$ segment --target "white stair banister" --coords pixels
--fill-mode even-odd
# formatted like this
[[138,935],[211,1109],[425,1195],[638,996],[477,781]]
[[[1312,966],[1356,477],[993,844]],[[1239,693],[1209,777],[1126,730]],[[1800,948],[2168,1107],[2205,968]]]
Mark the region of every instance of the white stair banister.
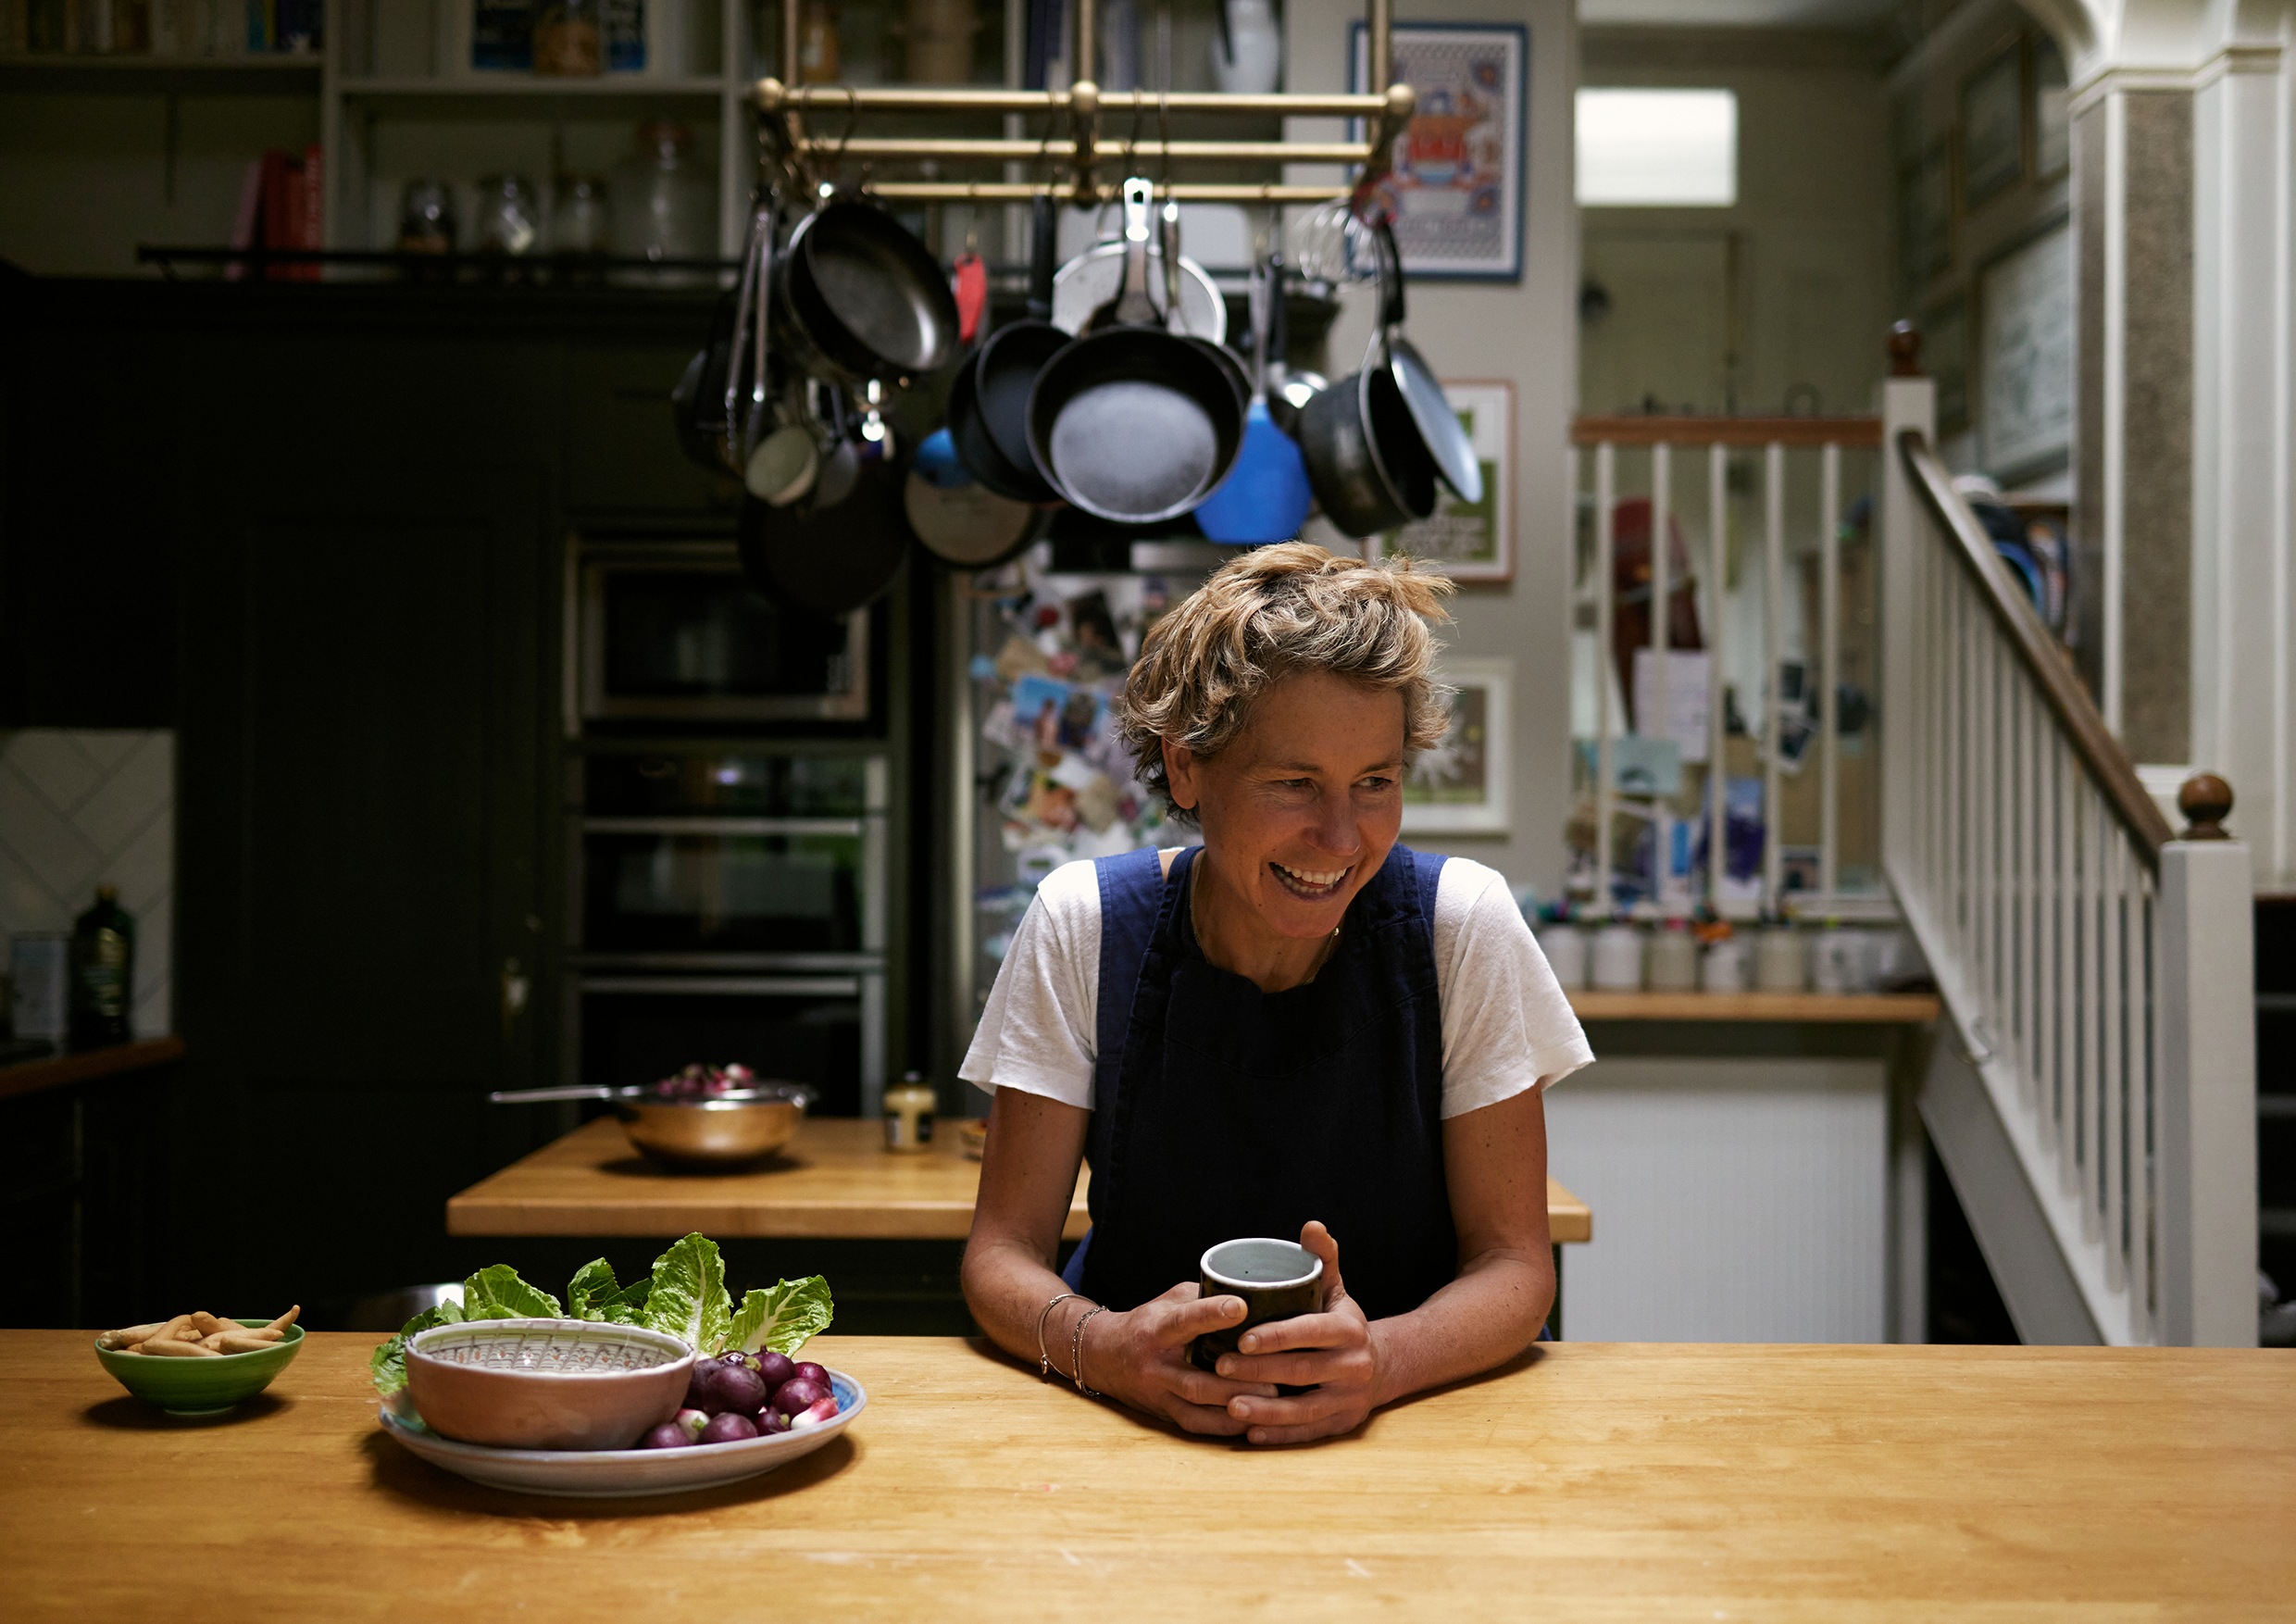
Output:
[[[1966,1110],[1980,1093],[2028,1187],[2010,1201],[1964,1191],[1990,1260],[2034,1256],[2029,1238],[1986,1237],[1984,1212],[2038,1214],[2099,1338],[2109,1343],[2254,1345],[2255,1152],[2251,898],[2245,849],[2230,840],[2175,839],[2103,719],[1928,446],[1934,398],[1928,381],[1902,374],[1884,386],[1884,870],[1934,970],[1978,1092],[1940,1084],[1937,1098]],[[2038,1278],[2025,1296],[2069,1305],[2039,1316],[2062,1331],[2072,1298]],[[1998,1181],[2008,1159],[1978,1156],[1962,1135],[1969,1166]],[[2019,1282],[2002,1281],[2015,1314]]]

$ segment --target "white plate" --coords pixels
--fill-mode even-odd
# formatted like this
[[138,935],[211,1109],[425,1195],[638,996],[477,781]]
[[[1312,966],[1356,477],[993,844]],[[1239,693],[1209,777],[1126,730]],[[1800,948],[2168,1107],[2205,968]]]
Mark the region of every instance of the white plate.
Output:
[[383,1408],[378,1412],[385,1431],[418,1457],[485,1486],[532,1493],[569,1497],[614,1498],[676,1493],[725,1485],[770,1472],[821,1447],[849,1425],[867,1404],[866,1392],[849,1375],[830,1370],[831,1389],[841,1406],[837,1418],[805,1430],[725,1444],[617,1451],[541,1451],[495,1448],[445,1439]]

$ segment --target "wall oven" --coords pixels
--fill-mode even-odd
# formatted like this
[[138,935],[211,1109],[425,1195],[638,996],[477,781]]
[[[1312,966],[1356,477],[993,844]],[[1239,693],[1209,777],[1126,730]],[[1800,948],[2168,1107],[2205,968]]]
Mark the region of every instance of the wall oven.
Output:
[[567,733],[572,738],[592,723],[738,724],[864,720],[869,714],[869,615],[866,609],[832,620],[785,607],[748,588],[733,542],[720,539],[627,541],[578,536],[569,541],[567,562]]
[[572,925],[568,1058],[580,1081],[616,1085],[652,1081],[693,1061],[741,1061],[765,1076],[808,1083],[819,1090],[822,1115],[875,1114],[885,1079],[889,763],[876,747],[778,742],[737,744],[595,739],[579,755],[580,798],[570,820],[567,916]]

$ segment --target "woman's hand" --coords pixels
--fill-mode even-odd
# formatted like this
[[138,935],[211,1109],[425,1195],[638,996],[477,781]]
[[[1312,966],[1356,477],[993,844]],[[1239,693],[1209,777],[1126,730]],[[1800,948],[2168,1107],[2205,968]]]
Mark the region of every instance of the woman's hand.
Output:
[[1245,1317],[1244,1304],[1234,1296],[1203,1297],[1199,1284],[1188,1281],[1127,1313],[1111,1311],[1094,1314],[1085,1329],[1081,1374],[1085,1383],[1144,1412],[1163,1417],[1188,1432],[1232,1436],[1244,1430],[1247,1423],[1231,1407],[1243,1396],[1263,1403],[1273,1399],[1275,1388],[1266,1381],[1227,1379],[1197,1369],[1188,1360],[1189,1344],[1197,1335],[1230,1327]]
[[[1258,1388],[1228,1401],[1228,1413],[1254,1444],[1299,1443],[1350,1431],[1362,1423],[1378,1402],[1379,1356],[1369,1322],[1360,1306],[1346,1293],[1339,1269],[1337,1243],[1321,1222],[1310,1220],[1303,1229],[1300,1243],[1323,1260],[1325,1289],[1323,1311],[1256,1326],[1241,1337],[1239,1353],[1221,1355],[1218,1374]],[[1316,1388],[1295,1397],[1272,1396],[1271,1383]]]

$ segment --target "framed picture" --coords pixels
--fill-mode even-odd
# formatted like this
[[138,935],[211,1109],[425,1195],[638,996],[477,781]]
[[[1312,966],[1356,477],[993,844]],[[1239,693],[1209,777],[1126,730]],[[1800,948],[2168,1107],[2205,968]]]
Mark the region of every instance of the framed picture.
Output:
[[1365,555],[1368,560],[1405,554],[1436,566],[1454,581],[1501,583],[1512,580],[1514,502],[1512,462],[1514,403],[1512,383],[1505,381],[1445,381],[1442,385],[1445,399],[1463,423],[1481,468],[1484,489],[1482,501],[1468,505],[1439,482],[1435,511],[1429,517],[1364,541]]
[[1969,426],[1967,302],[1958,291],[1950,297],[1933,306],[1919,319],[1918,329],[1923,341],[1920,356],[1921,368],[1935,381],[1937,430],[1940,437],[1960,433]]
[[2032,107],[2030,120],[2033,136],[2032,175],[2037,181],[2053,181],[2069,169],[2070,136],[2069,97],[2066,68],[2057,43],[2044,34],[2032,41]]
[[1907,288],[1916,288],[1951,267],[1953,249],[1952,145],[1940,138],[1900,172],[1900,238],[1903,273]]
[[1510,657],[1451,659],[1440,668],[1441,678],[1455,689],[1451,705],[1451,725],[1440,745],[1422,753],[1406,770],[1403,791],[1404,832],[1507,831],[1510,771],[1510,705],[1514,663]]
[[1981,466],[2006,485],[2064,466],[2069,455],[2075,411],[2074,266],[2069,221],[2062,215],[1981,268],[1978,278],[1978,411]]
[[1960,119],[1963,167],[1962,193],[1965,208],[1974,208],[2024,177],[2026,156],[2024,51],[2022,36],[2007,44],[1961,85]]
[[[1412,277],[1517,281],[1521,276],[1529,38],[1523,25],[1418,23],[1392,28],[1392,78],[1411,85],[1418,95],[1415,114],[1397,144],[1394,170],[1383,184],[1404,268]],[[1368,36],[1364,22],[1351,24],[1350,87],[1357,91],[1368,83]]]

